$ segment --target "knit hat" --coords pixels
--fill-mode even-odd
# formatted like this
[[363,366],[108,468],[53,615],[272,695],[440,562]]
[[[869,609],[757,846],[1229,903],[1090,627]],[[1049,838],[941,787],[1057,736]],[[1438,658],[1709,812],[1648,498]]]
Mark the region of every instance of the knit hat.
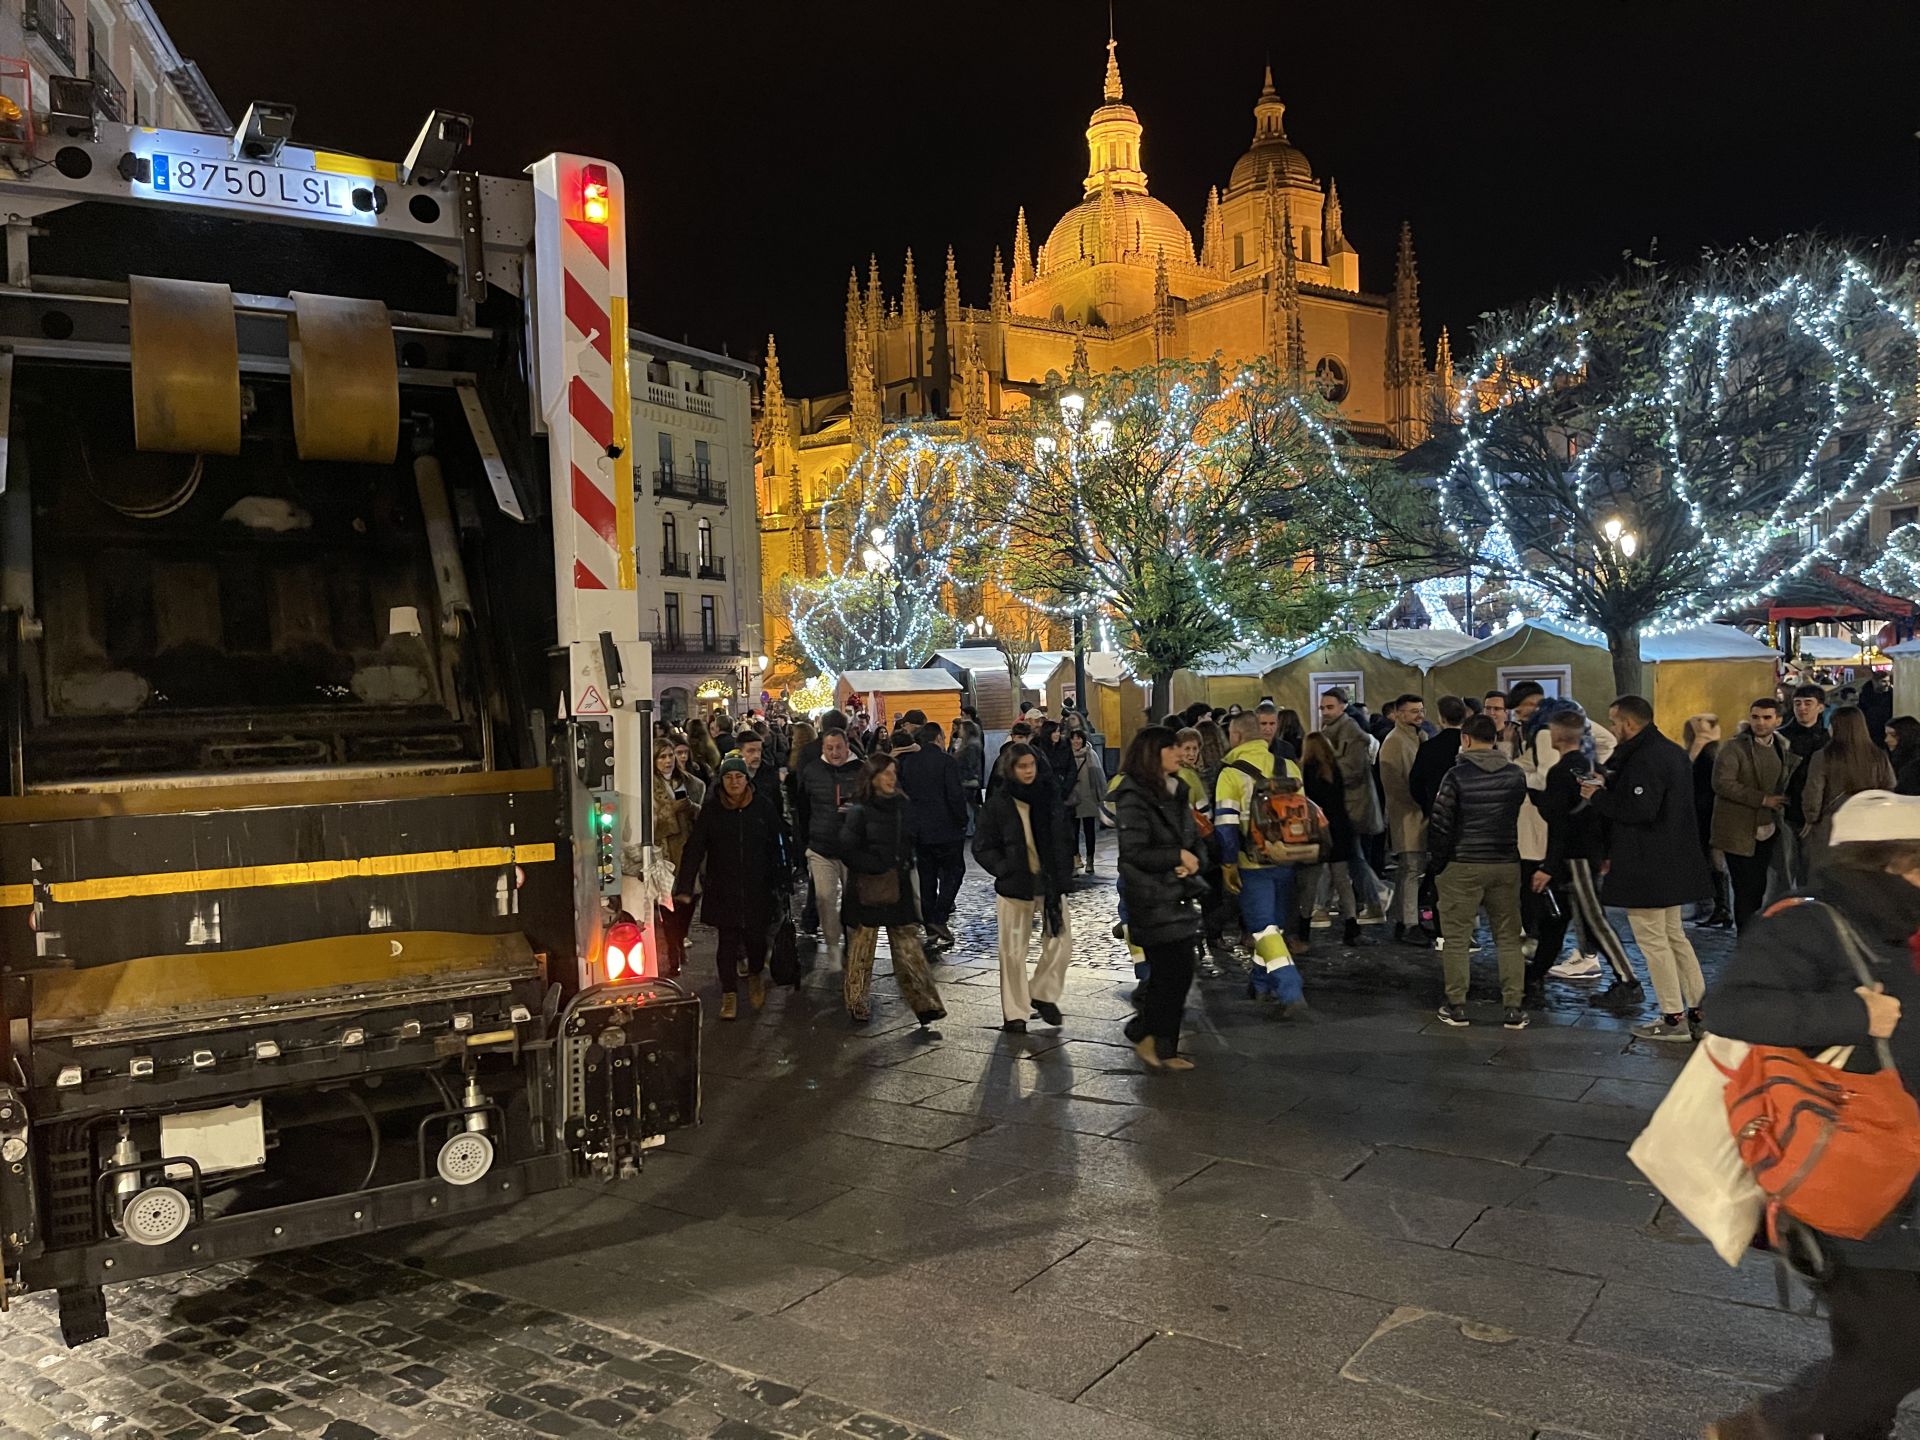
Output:
[[751,780],[751,772],[744,760],[736,754],[727,757],[718,768],[717,776],[722,777],[729,773],[737,773]]
[[1835,814],[1830,840],[1833,845],[1874,842],[1920,840],[1920,796],[1901,796],[1885,790],[1871,790],[1858,793],[1847,800]]

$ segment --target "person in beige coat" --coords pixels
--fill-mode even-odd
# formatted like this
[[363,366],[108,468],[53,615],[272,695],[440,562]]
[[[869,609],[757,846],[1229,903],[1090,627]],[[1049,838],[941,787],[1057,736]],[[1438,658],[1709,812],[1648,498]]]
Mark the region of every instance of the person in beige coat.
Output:
[[1393,893],[1388,907],[1396,941],[1430,948],[1434,936],[1421,924],[1420,891],[1427,860],[1427,816],[1410,791],[1411,771],[1423,739],[1424,699],[1409,692],[1393,702],[1394,727],[1381,743],[1377,767],[1385,800],[1387,846],[1395,858],[1396,872]]
[[1722,741],[1715,757],[1712,775],[1714,802],[1710,833],[1711,849],[1723,855],[1730,876],[1735,926],[1743,932],[1763,904],[1774,854],[1783,834],[1788,787],[1800,762],[1778,730],[1784,717],[1779,702],[1771,696],[1761,696],[1749,706],[1747,726],[1731,738]]

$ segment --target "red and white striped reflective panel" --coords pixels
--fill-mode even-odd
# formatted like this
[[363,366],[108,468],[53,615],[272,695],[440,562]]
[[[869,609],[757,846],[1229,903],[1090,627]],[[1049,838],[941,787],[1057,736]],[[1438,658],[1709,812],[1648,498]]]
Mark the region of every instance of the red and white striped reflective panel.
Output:
[[635,589],[630,400],[627,366],[627,306],[622,245],[624,230],[617,173],[604,164],[563,159],[555,178],[563,314],[566,333],[563,354],[568,432],[563,446],[574,522],[573,585],[576,590]]

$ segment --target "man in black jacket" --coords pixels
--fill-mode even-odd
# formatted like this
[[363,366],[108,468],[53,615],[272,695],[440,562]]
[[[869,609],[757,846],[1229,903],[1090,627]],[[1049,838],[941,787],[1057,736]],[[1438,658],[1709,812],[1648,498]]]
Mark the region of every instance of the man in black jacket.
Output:
[[1439,785],[1430,818],[1428,841],[1430,865],[1440,869],[1437,885],[1442,917],[1442,951],[1446,996],[1438,1017],[1452,1027],[1469,1024],[1465,1003],[1469,986],[1474,929],[1479,911],[1485,907],[1496,944],[1507,1029],[1521,1030],[1529,1024],[1524,1004],[1525,960],[1522,948],[1518,815],[1528,793],[1524,773],[1497,744],[1499,732],[1491,719],[1478,715],[1463,726],[1460,756]]
[[1467,707],[1459,696],[1446,695],[1439,698],[1436,706],[1442,727],[1439,732],[1423,742],[1411,768],[1408,785],[1410,792],[1424,814],[1430,815],[1440,783],[1454,765],[1461,747],[1461,728],[1468,717]]
[[965,847],[968,813],[958,762],[944,749],[942,727],[932,722],[922,724],[914,734],[914,745],[894,750],[900,789],[907,796],[914,821],[922,917],[932,948],[949,951],[956,942],[949,925],[957,893],[965,874]]
[[831,964],[844,955],[841,911],[847,871],[841,855],[840,834],[844,812],[854,799],[854,786],[863,764],[850,755],[845,731],[829,729],[822,733],[820,755],[803,765],[798,775],[798,792],[802,801],[806,857],[818,904],[822,934]]
[[1605,956],[1615,975],[1615,984],[1590,1002],[1617,1010],[1629,1005],[1637,1012],[1643,992],[1614,929],[1605,916],[1592,875],[1607,858],[1605,827],[1591,803],[1581,793],[1581,783],[1592,769],[1583,747],[1589,721],[1577,707],[1555,713],[1547,727],[1558,760],[1548,770],[1542,791],[1529,790],[1529,797],[1547,824],[1547,841],[1543,859],[1531,868],[1529,881],[1535,894],[1554,897],[1540,908],[1538,946],[1527,970],[1529,994],[1542,990],[1548,974],[1570,979],[1598,978],[1599,970],[1578,953],[1562,967],[1558,959],[1571,918],[1577,910],[1584,929]]
[[1686,750],[1655,728],[1651,704],[1642,696],[1623,695],[1609,709],[1609,722],[1619,740],[1603,774],[1582,784],[1582,793],[1609,826],[1609,870],[1602,890],[1606,905],[1626,908],[1635,941],[1643,953],[1662,1017],[1632,1032],[1642,1039],[1687,1043],[1703,1034],[1700,1007],[1706,982],[1682,922],[1684,907],[1709,889],[1710,877],[1699,839],[1692,764]]

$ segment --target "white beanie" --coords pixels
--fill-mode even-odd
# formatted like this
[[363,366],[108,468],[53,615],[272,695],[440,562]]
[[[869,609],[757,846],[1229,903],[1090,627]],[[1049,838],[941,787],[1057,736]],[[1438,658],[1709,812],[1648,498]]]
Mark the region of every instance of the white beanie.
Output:
[[1885,790],[1871,790],[1858,793],[1845,801],[1834,817],[1830,841],[1833,845],[1872,842],[1920,840],[1920,796],[1901,796]]

